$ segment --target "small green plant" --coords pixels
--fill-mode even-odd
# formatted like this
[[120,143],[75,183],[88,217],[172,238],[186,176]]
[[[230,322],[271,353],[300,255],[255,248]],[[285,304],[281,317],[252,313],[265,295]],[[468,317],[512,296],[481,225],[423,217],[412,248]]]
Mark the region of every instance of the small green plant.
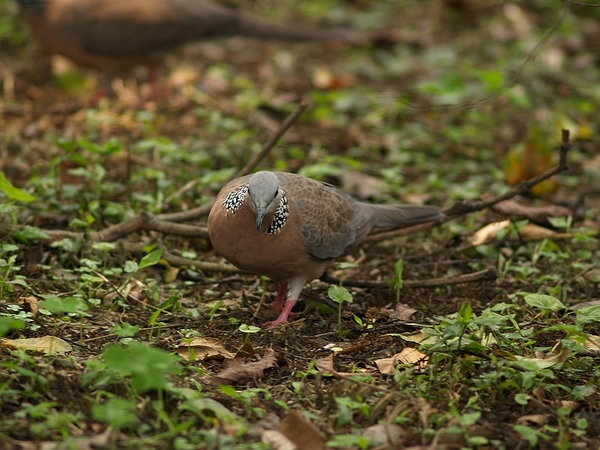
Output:
[[120,397],[113,397],[102,403],[95,404],[92,409],[92,417],[97,420],[104,422],[117,429],[122,429],[132,427],[137,421],[137,417],[136,402]]
[[339,411],[337,415],[336,424],[336,428],[340,428],[351,423],[356,412],[361,414],[367,418],[371,410],[371,406],[365,402],[359,396],[356,400],[349,397],[337,397],[335,400],[338,406]]
[[338,303],[338,327],[337,332],[339,337],[343,334],[342,321],[342,309],[344,303],[352,303],[353,297],[347,289],[342,286],[331,285],[328,290],[328,295],[334,302]]
[[216,314],[223,305],[224,304],[223,300],[219,300],[212,305],[208,313],[209,319],[209,323],[212,323]]
[[116,345],[109,346],[102,354],[103,364],[98,362],[90,362],[91,371],[84,379],[85,384],[93,383],[97,387],[107,384],[111,384],[125,377],[138,394],[152,390],[172,390],[172,384],[166,379],[167,374],[179,375],[182,371],[182,366],[178,363],[183,360],[178,356],[137,342],[133,342],[126,346]]
[[341,434],[332,436],[327,443],[327,447],[338,448],[351,448],[356,447],[361,450],[367,450],[370,446],[370,441],[366,436],[353,434]]
[[264,402],[270,400],[272,396],[268,389],[260,388],[251,388],[238,392],[233,386],[225,385],[220,385],[219,388],[221,392],[229,397],[234,399],[241,403],[253,416],[260,419],[267,413],[263,408],[254,405],[262,394]]
[[238,327],[239,331],[243,333],[243,337],[242,346],[243,346],[249,343],[250,335],[251,334],[257,333],[262,329],[259,327],[243,324]]
[[114,325],[110,331],[117,336],[124,338],[131,338],[135,336],[140,330],[140,326],[134,326],[126,322],[125,323],[119,324]]

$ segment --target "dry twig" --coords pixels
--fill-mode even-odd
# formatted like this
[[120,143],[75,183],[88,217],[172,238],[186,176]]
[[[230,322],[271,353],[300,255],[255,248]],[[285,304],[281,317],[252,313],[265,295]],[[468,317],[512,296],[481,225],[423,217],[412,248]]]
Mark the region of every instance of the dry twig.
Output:
[[429,229],[436,225],[450,221],[456,216],[485,209],[503,201],[527,192],[534,186],[561,172],[568,170],[567,157],[568,151],[570,147],[569,136],[569,130],[562,129],[562,140],[559,152],[559,163],[555,166],[547,171],[531,179],[527,180],[521,182],[505,193],[497,196],[482,200],[470,202],[466,201],[459,201],[449,208],[444,211],[446,217],[434,221],[390,231],[376,232],[367,237],[364,242],[379,242]]
[[[275,134],[252,159],[249,163],[232,178],[236,178],[251,173],[268,154],[283,135],[306,109],[308,105],[305,101],[301,101],[297,107],[284,121],[278,130]],[[207,215],[212,207],[213,201],[197,208],[182,212],[175,213],[161,214],[157,216],[157,219],[174,222],[184,222],[198,219]]]
[[[403,281],[403,288],[435,287],[438,286],[487,281],[492,281],[498,278],[498,272],[496,268],[491,267],[477,272],[449,277],[443,277],[424,280],[407,280]],[[389,287],[390,283],[386,281],[365,280],[343,279],[338,278],[326,272],[320,279],[325,282],[332,284],[341,285],[348,287]]]

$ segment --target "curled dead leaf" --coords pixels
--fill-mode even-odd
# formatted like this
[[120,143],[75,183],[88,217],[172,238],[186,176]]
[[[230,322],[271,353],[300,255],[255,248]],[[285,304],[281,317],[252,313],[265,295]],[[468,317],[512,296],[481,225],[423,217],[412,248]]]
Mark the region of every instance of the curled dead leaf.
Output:
[[18,301],[18,304],[25,306],[32,314],[32,318],[35,319],[37,316],[39,311],[38,300],[35,296],[29,296],[25,297],[21,297]]
[[278,428],[279,431],[300,450],[321,450],[325,448],[325,438],[319,429],[303,415],[291,410],[281,422]]
[[55,336],[44,336],[40,338],[18,339],[2,339],[2,346],[15,349],[31,350],[47,354],[62,354],[73,350],[72,346],[67,342]]
[[241,358],[229,359],[225,361],[227,367],[218,374],[213,376],[208,377],[204,380],[210,384],[226,384],[228,385],[246,381],[260,379],[264,377],[264,370],[275,366],[277,361],[277,357],[275,352],[271,350],[266,353],[260,360],[252,362],[246,362]]
[[501,230],[506,228],[511,225],[511,220],[503,220],[505,221],[491,223],[483,227],[474,233],[471,243],[475,246],[487,243],[493,241],[496,237],[497,233]]
[[407,432],[400,426],[393,424],[376,424],[365,429],[361,434],[369,439],[369,443],[373,446],[388,445],[394,448],[400,448],[407,436]]
[[225,349],[224,345],[220,340],[212,338],[198,337],[189,342],[183,342],[179,344],[176,353],[183,358],[189,361],[192,354],[196,360],[219,359],[230,359],[234,358],[234,354]]
[[540,427],[544,425],[548,422],[549,416],[548,414],[532,414],[528,415],[522,416],[517,419],[517,424],[522,425],[531,425]]
[[428,359],[427,355],[414,348],[406,347],[400,352],[388,358],[384,358],[374,361],[377,367],[381,373],[390,374],[394,373],[396,366],[401,363],[404,364],[418,365],[419,369],[423,369],[427,366]]

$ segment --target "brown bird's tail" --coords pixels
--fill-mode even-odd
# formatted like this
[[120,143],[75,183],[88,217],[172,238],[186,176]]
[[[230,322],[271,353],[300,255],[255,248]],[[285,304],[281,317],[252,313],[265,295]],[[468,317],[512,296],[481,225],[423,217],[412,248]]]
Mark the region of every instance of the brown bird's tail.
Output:
[[345,28],[319,28],[307,26],[284,24],[277,23],[265,20],[247,13],[239,13],[239,16],[236,29],[236,35],[244,36],[259,39],[269,39],[294,42],[311,41],[327,41],[347,43],[357,45],[371,42],[375,40],[369,32],[360,30]]
[[446,216],[439,207],[435,206],[421,205],[367,205],[374,208],[374,228],[392,228],[409,225],[412,225],[437,219]]

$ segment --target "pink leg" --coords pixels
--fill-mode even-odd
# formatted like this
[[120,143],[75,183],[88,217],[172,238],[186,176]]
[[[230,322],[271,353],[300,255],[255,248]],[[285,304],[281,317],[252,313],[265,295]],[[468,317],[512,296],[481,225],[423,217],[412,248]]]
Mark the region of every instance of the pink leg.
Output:
[[280,285],[276,298],[273,305],[273,309],[277,311],[281,311],[283,308],[284,297],[285,299],[287,295],[287,289],[288,285],[287,282],[282,282]]
[[282,311],[281,312],[279,317],[269,325],[269,329],[275,328],[280,325],[284,324],[288,324],[288,317],[296,301],[290,298],[288,298]]

